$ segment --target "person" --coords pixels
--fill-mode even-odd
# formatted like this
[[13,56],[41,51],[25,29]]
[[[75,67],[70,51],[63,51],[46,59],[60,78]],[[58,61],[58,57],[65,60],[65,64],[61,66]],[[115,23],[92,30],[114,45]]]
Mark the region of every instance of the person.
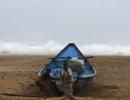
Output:
[[43,75],[41,72],[37,75],[39,76],[35,79],[35,82],[40,89],[40,94],[38,95],[42,96],[45,95],[43,96],[48,96],[52,95],[53,96],[54,95],[53,91],[50,91],[53,87],[51,83],[50,82],[50,75],[49,75],[51,71],[50,69],[47,69],[45,73]]
[[74,100],[73,91],[73,81],[74,79],[73,78],[72,71],[68,66],[67,62],[65,62],[63,68],[60,73],[62,81],[64,88],[64,92],[65,98],[70,100]]

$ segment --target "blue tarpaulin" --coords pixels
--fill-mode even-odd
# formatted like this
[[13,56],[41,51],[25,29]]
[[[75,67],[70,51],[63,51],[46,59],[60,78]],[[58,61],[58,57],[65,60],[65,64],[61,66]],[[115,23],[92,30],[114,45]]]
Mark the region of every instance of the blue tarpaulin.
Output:
[[66,61],[68,59],[73,58],[82,59],[84,62],[84,67],[85,67],[81,74],[75,77],[76,78],[83,78],[94,77],[96,74],[96,72],[94,68],[90,62],[86,59],[85,58],[85,57],[80,51],[75,44],[71,43],[67,45],[54,59],[47,65],[45,69],[41,70],[40,73],[43,74],[45,73],[47,69],[51,70],[51,74],[50,72],[51,77],[56,78],[60,78],[60,71],[63,67],[64,61]]

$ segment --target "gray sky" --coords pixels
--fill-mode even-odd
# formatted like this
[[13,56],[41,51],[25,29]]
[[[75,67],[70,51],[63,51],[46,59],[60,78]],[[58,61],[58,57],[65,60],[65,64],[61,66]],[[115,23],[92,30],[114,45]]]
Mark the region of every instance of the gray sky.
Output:
[[0,41],[9,42],[20,42],[36,44],[40,44],[52,40],[62,43],[71,42],[75,42],[81,44],[89,44],[93,43],[108,44],[129,45],[130,41],[130,1],[128,0],[0,0]]

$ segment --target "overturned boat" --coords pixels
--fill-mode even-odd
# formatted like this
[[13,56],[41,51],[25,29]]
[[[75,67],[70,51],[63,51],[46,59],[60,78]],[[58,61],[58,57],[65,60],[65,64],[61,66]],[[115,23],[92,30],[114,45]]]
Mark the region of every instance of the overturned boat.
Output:
[[[79,90],[83,91],[83,90],[85,88],[89,88],[87,87],[91,84],[91,80],[96,76],[96,71],[93,65],[88,61],[88,57],[85,57],[80,51],[74,43],[71,43],[67,45],[56,57],[50,59],[52,60],[45,66],[44,67],[39,73],[39,76],[44,76],[42,77],[46,76],[49,71],[49,77],[52,77],[50,78],[49,79],[49,84],[52,84],[54,90],[54,86],[57,91],[63,92],[63,88],[62,90],[60,79],[61,79],[60,74],[61,69],[63,68],[64,62],[68,61],[70,65],[71,70],[72,69],[74,80],[74,90],[79,92]],[[46,89],[45,88],[48,86],[44,85],[42,88]],[[83,89],[81,89],[80,90],[81,86]]]

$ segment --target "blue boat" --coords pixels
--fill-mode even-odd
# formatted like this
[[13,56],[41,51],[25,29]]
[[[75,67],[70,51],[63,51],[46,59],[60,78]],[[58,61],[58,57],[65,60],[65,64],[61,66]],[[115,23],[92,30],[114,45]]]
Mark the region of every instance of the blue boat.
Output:
[[50,70],[50,74],[49,74],[51,77],[54,83],[55,82],[57,84],[56,82],[59,80],[60,80],[60,72],[63,67],[65,61],[66,61],[73,58],[79,59],[83,61],[84,62],[83,64],[84,68],[80,74],[75,75],[75,73],[73,73],[74,79],[76,84],[78,84],[77,80],[80,81],[80,80],[84,80],[88,83],[90,80],[91,79],[96,76],[96,71],[94,67],[88,60],[88,58],[83,55],[74,43],[69,43],[56,57],[52,58],[52,59],[39,73],[39,74],[43,74],[42,75],[47,73],[48,70]]

